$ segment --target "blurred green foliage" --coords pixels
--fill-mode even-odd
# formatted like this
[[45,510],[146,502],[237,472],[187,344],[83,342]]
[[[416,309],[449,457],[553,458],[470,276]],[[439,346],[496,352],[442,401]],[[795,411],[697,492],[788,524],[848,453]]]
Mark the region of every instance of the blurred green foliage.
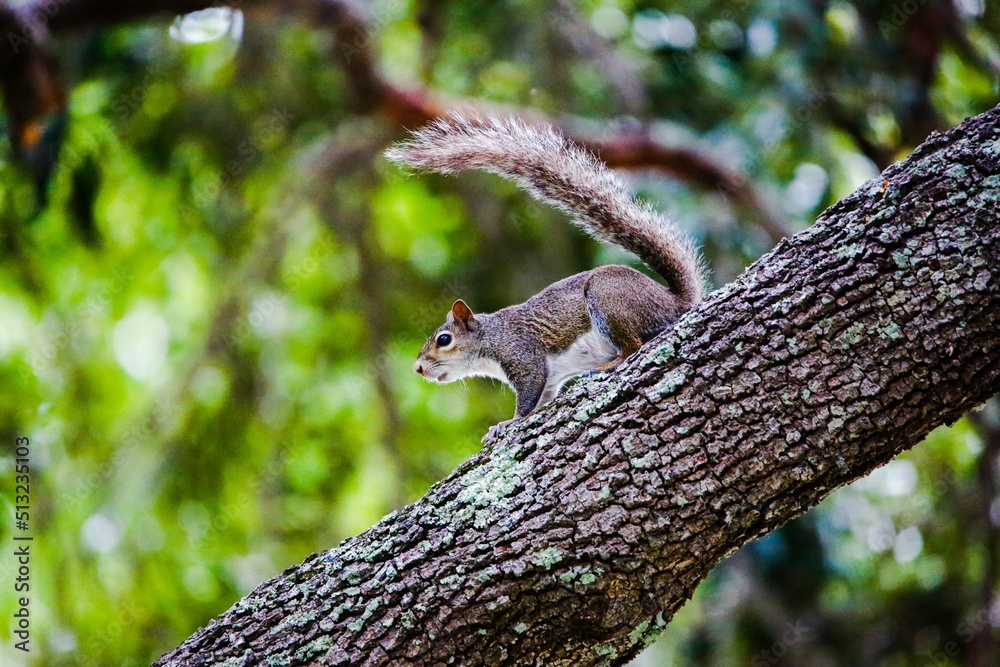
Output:
[[[67,136],[45,209],[39,209],[30,178],[5,144],[0,151],[0,434],[3,443],[0,664],[135,665],[150,663],[269,576],[368,527],[393,508],[414,500],[476,450],[487,427],[513,413],[513,395],[488,381],[431,387],[409,368],[420,345],[458,296],[485,312],[522,300],[554,280],[602,262],[633,260],[592,242],[510,185],[486,176],[408,177],[378,157],[402,130],[360,113],[326,32],[289,22],[247,19],[242,31],[199,44],[172,38],[163,22],[72,32],[54,41],[71,89]],[[998,11],[979,2],[779,2],[715,1],[455,2],[383,0],[372,5],[373,51],[390,79],[446,94],[625,126],[638,117],[669,145],[697,139],[758,186],[779,213],[800,226],[916,145],[931,128],[945,129],[997,102]],[[739,552],[712,575],[639,665],[974,665],[995,646],[995,632],[997,571],[995,455],[965,421],[832,498],[811,514]],[[638,191],[689,229],[704,246],[719,284],[729,281],[771,245],[752,220],[742,219],[722,191],[697,189],[653,174],[635,174]],[[12,589],[13,444],[17,435],[31,438],[32,654],[14,651],[9,627],[17,596]]]

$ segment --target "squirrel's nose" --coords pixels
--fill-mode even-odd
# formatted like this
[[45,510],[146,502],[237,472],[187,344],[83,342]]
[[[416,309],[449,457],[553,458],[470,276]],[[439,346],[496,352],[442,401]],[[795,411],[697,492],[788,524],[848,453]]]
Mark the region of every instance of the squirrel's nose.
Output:
[[424,370],[423,366],[420,361],[416,361],[413,366],[413,370],[417,373],[421,375],[424,375]]

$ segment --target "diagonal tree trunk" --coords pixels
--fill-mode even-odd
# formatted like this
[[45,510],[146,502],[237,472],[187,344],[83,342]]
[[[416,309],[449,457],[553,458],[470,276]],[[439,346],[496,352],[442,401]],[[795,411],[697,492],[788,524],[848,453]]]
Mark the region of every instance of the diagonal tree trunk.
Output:
[[261,585],[156,665],[623,665],[655,638],[704,577],[727,553],[802,513],[837,488],[865,474],[1000,391],[1000,106],[943,135],[934,135],[908,158],[824,213],[814,227],[782,243],[732,284],[720,290],[613,373],[581,382],[434,486],[422,500],[388,516],[371,529]]

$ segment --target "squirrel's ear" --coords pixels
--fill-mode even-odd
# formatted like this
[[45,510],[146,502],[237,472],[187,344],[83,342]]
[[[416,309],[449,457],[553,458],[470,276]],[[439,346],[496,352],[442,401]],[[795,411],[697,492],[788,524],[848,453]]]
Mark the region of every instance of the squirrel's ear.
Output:
[[470,329],[476,322],[473,312],[463,300],[459,299],[453,305],[448,317],[449,321],[457,321],[463,324]]

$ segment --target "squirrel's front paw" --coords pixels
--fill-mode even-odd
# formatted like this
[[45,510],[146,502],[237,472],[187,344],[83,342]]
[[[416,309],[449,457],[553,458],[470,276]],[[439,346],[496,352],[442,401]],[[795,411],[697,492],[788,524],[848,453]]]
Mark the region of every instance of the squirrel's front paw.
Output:
[[490,427],[487,433],[482,438],[481,442],[485,442],[488,440],[493,440],[501,437],[516,420],[517,419],[509,419],[501,422]]

